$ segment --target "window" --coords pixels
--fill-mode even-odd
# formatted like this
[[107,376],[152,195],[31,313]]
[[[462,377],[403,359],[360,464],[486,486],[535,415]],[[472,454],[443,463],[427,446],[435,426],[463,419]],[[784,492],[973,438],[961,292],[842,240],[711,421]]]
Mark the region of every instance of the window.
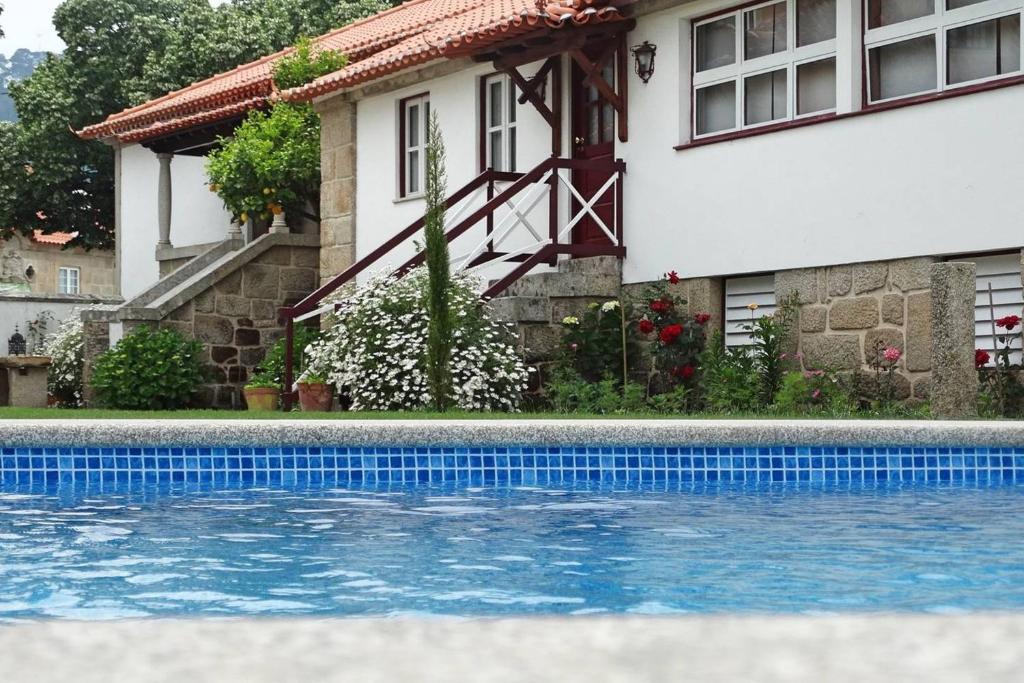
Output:
[[401,100],[399,104],[400,128],[399,198],[420,196],[424,191],[427,135],[430,114],[429,95],[425,94]]
[[1024,4],[1018,0],[866,0],[867,28],[865,35],[868,76],[868,94],[870,103],[935,92],[994,79],[1021,72],[1021,10]]
[[80,269],[76,267],[60,267],[58,271],[58,292],[62,294],[80,294]]
[[[725,281],[725,342],[727,347],[738,347],[752,345],[751,331],[743,328],[750,325],[754,319],[773,314],[776,309],[776,301],[774,289],[774,274],[746,277],[730,278]],[[754,303],[756,308],[752,310]]]
[[[990,366],[994,364],[998,344],[996,338],[1002,330],[994,327],[994,321],[1009,315],[1021,315],[1024,308],[1024,292],[1022,288],[1020,252],[980,257],[969,259],[976,263],[975,348],[987,350],[990,355]],[[1011,363],[1021,363],[1020,342],[1020,334],[1011,335],[1011,345],[1015,351],[1011,353]]]
[[494,74],[483,79],[482,90],[481,123],[484,168],[493,168],[494,170],[512,172],[516,171],[517,117],[517,98],[516,89],[510,78],[504,74]]
[[746,7],[696,23],[694,29],[694,137],[713,135],[835,111],[836,104],[836,0],[777,0],[750,7]]

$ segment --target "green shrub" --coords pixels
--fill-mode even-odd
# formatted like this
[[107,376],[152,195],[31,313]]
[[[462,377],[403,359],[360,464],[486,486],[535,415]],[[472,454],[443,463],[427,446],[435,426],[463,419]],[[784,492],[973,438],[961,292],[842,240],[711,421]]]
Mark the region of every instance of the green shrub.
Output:
[[775,408],[780,412],[788,414],[801,413],[813,413],[848,414],[853,411],[853,400],[840,379],[834,373],[821,370],[810,370],[802,372],[795,371],[784,374],[781,385],[776,395]]
[[597,382],[589,381],[572,368],[562,367],[556,370],[545,386],[545,392],[551,409],[558,413],[601,414],[647,413],[682,413],[687,405],[688,389],[681,385],[668,392],[648,397],[645,386],[631,381],[623,388],[619,380],[609,375]]
[[[618,301],[609,301],[602,304],[593,303],[579,316],[567,316],[561,321],[563,328],[561,366],[573,369],[582,378],[597,383],[607,376],[615,377],[619,382],[623,376],[623,309]],[[638,360],[638,348],[632,330],[633,325],[626,311],[625,357],[628,367],[635,367]]]
[[715,412],[752,411],[759,405],[762,387],[754,355],[746,348],[726,347],[721,333],[716,333],[709,342],[701,356],[703,398],[708,409]]
[[201,345],[198,341],[186,339],[171,329],[153,330],[147,327],[139,327],[119,341],[117,345],[100,356],[96,362],[92,379],[92,385],[100,402],[106,406],[117,409],[170,410],[186,407],[203,380],[203,370],[200,360]]

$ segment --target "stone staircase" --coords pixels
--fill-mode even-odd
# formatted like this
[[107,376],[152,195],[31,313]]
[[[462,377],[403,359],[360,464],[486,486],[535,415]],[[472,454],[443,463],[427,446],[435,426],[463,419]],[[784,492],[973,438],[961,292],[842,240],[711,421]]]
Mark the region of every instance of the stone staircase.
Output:
[[96,342],[86,345],[84,375],[87,384],[94,359],[124,334],[141,325],[174,329],[187,338],[197,339],[203,346],[203,359],[208,367],[210,383],[204,387],[197,402],[201,407],[238,407],[239,390],[262,360],[267,348],[283,335],[283,324],[279,317],[280,308],[302,299],[316,288],[319,274],[319,235],[270,232],[246,244],[239,240],[225,240],[192,259],[122,306],[111,310],[94,310],[82,312],[87,338]]
[[557,271],[537,273],[524,276],[491,302],[492,311],[497,319],[516,325],[527,362],[541,362],[553,359],[559,353],[563,329],[560,321],[567,316],[580,316],[590,304],[619,298],[621,289],[621,261],[612,255],[559,261]]

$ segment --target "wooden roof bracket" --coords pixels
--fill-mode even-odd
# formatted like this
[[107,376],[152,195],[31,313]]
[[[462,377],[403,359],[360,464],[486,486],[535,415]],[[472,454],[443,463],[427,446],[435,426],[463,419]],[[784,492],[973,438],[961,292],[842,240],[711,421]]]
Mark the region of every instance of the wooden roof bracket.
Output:
[[[584,73],[584,84],[593,86],[617,112],[618,136],[621,142],[628,142],[628,71],[626,35],[624,30],[609,41],[595,59],[591,59],[582,49],[574,48],[569,50],[569,54]],[[601,75],[604,68],[613,57],[616,61],[616,71],[618,75],[614,83],[610,83]]]
[[[536,109],[552,129],[552,156],[560,156],[562,140],[562,96],[560,55],[555,55],[548,58],[539,70],[528,80],[521,74],[516,66],[507,66],[502,69],[521,92],[518,101],[521,105],[528,102]],[[540,93],[540,89],[550,74],[551,78],[551,107],[549,107]]]

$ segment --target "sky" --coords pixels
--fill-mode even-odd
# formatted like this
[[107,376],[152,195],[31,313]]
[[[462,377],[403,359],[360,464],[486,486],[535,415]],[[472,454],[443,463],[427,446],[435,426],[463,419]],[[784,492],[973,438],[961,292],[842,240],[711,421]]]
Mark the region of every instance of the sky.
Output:
[[[9,55],[19,48],[26,48],[36,51],[60,51],[65,47],[52,26],[52,16],[55,9],[64,0],[0,0],[0,5],[4,5],[4,10],[0,17],[0,23],[6,36],[0,40],[0,54]],[[217,5],[227,0],[211,0],[211,4]]]

